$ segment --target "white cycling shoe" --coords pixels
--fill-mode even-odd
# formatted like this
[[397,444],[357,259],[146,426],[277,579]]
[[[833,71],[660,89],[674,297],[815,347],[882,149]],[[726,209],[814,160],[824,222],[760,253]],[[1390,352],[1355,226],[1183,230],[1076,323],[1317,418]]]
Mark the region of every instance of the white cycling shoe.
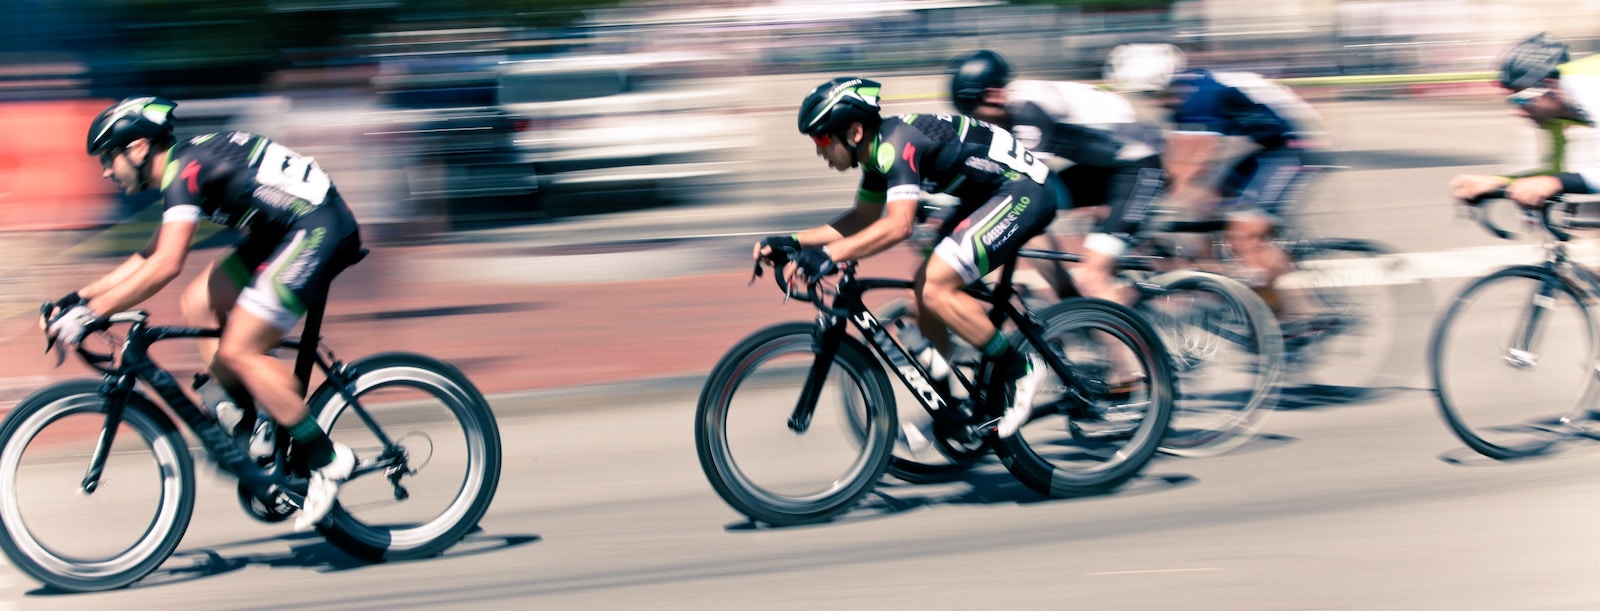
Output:
[[1008,438],[1015,434],[1031,417],[1034,396],[1048,371],[1048,367],[1037,353],[1029,352],[1026,356],[1026,367],[1023,373],[1014,380],[1012,401],[1005,411],[997,425],[996,433],[999,438]]
[[350,448],[338,442],[333,442],[334,450],[333,462],[311,472],[304,502],[294,524],[294,531],[301,532],[309,530],[324,519],[334,506],[341,485],[348,480],[356,464],[356,456]]

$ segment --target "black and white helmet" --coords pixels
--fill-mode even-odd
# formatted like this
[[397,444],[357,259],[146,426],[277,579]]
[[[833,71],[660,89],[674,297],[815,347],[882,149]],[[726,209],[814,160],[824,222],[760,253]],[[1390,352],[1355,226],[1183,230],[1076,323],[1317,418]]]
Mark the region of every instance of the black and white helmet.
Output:
[[810,136],[840,134],[852,123],[858,122],[873,128],[881,121],[879,98],[881,86],[878,82],[856,77],[838,77],[818,86],[805,97],[800,106],[798,114],[798,129],[802,134]]
[[1507,89],[1520,90],[1537,84],[1545,79],[1559,76],[1558,66],[1570,60],[1569,45],[1542,32],[1519,43],[1504,54],[1501,59],[1500,84]]
[[87,152],[91,155],[99,155],[107,151],[119,148],[141,138],[151,138],[173,133],[173,112],[177,104],[165,98],[156,96],[128,97],[104,110],[91,122],[87,138]]

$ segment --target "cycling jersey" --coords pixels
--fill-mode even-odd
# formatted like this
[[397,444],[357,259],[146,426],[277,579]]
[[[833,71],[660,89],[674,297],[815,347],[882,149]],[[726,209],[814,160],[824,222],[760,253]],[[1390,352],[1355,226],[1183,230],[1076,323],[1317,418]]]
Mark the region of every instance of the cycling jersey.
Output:
[[1172,117],[1176,132],[1198,133],[1247,137],[1261,147],[1234,164],[1223,179],[1220,190],[1235,212],[1250,210],[1274,217],[1283,216],[1299,199],[1316,173],[1306,169],[1305,151],[1326,146],[1319,119],[1311,107],[1288,89],[1254,73],[1232,72],[1213,73],[1202,69],[1185,71],[1174,78],[1172,91],[1179,100]]
[[1582,140],[1590,144],[1590,150],[1573,150],[1569,148],[1568,129],[1594,129],[1600,113],[1600,54],[1559,65],[1559,80],[1561,93],[1568,105],[1577,110],[1577,116],[1546,121],[1539,127],[1549,135],[1551,142],[1544,166],[1508,176],[1555,175],[1562,179],[1563,191],[1569,193],[1600,193],[1600,136],[1592,133]]
[[1020,142],[1040,156],[1058,158],[1072,165],[1059,172],[1071,199],[1059,203],[1064,206],[1112,206],[1103,231],[1126,239],[1136,231],[1166,187],[1159,155],[1164,137],[1158,127],[1141,121],[1134,107],[1123,96],[1079,82],[1013,81],[1006,89],[1006,110],[1012,124],[1010,129]]
[[201,218],[245,231],[244,237],[217,264],[240,289],[238,305],[284,330],[292,328],[311,306],[324,302],[328,285],[360,249],[358,224],[325,172],[311,159],[261,136],[244,132],[206,134],[175,145],[169,151],[160,189],[164,199],[163,222],[197,222]]
[[940,230],[944,236],[934,253],[946,261],[970,283],[1011,260],[1024,242],[1043,231],[1054,217],[1057,199],[1065,197],[1048,167],[1005,130],[970,117],[938,114],[885,116],[869,149],[869,162],[864,164],[858,199],[871,203],[917,199],[922,191],[950,194],[962,202]]
[[1087,84],[1070,82],[1014,81],[1007,86],[1005,107],[1012,123],[1011,132],[1036,155],[1057,157],[1075,164],[1097,167],[1116,167],[1130,165],[1161,152],[1162,135],[1158,127],[1142,122],[1133,106],[1122,96]]
[[1228,136],[1246,136],[1264,148],[1317,145],[1323,136],[1319,119],[1311,107],[1288,89],[1254,73],[1232,72],[1213,73],[1205,70],[1190,70],[1175,76],[1171,90],[1181,100],[1171,116],[1177,132],[1211,133]]

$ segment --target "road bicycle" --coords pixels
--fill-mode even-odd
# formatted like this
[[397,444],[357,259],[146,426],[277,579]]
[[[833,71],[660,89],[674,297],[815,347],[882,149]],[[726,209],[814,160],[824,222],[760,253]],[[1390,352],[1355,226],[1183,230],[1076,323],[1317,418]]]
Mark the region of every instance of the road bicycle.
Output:
[[[1395,312],[1409,300],[1401,293],[1420,289],[1421,285],[1405,274],[1402,261],[1387,246],[1370,240],[1347,238],[1322,238],[1293,223],[1282,223],[1275,231],[1270,242],[1289,257],[1290,269],[1273,283],[1283,308],[1292,317],[1280,321],[1287,378],[1311,388],[1332,389],[1365,388],[1383,374],[1397,336],[1401,334]],[[1214,272],[1243,281],[1250,277],[1225,238],[1226,220],[1183,220],[1169,213],[1153,215],[1141,232],[1141,253],[1185,261],[1184,267]],[[1203,235],[1203,244],[1195,248],[1183,235]]]
[[[873,290],[911,290],[913,283],[902,279],[858,278],[855,262],[845,262],[835,287],[811,283],[803,290],[775,277],[786,298],[808,302],[818,310],[815,323],[782,323],[754,333],[737,343],[714,367],[700,395],[696,415],[696,446],[701,465],[714,489],[731,506],[755,522],[781,526],[825,521],[850,509],[874,487],[896,457],[897,404],[885,370],[890,370],[933,420],[931,445],[955,463],[971,462],[993,450],[1016,479],[1041,494],[1054,497],[1101,493],[1115,488],[1141,472],[1155,452],[1170,420],[1174,395],[1170,362],[1157,334],[1130,309],[1101,300],[1069,299],[1035,314],[1013,302],[1011,265],[1004,268],[995,287],[969,286],[968,292],[991,306],[989,317],[998,327],[1010,320],[1012,346],[1039,354],[1051,370],[1037,392],[1029,422],[1004,440],[994,434],[994,421],[975,405],[990,381],[950,370],[951,385],[931,383],[930,373],[863,303],[863,295]],[[775,268],[781,270],[793,251],[775,255]]]
[[[241,436],[225,428],[188,398],[172,374],[152,360],[151,345],[170,339],[218,338],[220,330],[150,325],[146,311],[113,314],[74,352],[90,367],[103,374],[101,380],[73,380],[52,384],[23,399],[0,423],[0,548],[17,568],[53,589],[72,592],[107,590],[128,586],[155,570],[174,552],[190,522],[196,498],[195,461],[174,416],[194,434],[208,459],[239,482],[238,496],[247,514],[269,524],[289,519],[303,502],[307,473],[295,456],[286,430],[278,429],[272,455],[254,459],[248,452],[250,417]],[[436,555],[465,537],[484,515],[497,488],[501,467],[501,440],[491,407],[470,380],[454,366],[424,355],[395,352],[375,354],[345,364],[321,343],[322,305],[309,312],[302,335],[281,343],[296,355],[295,372],[306,389],[313,365],[324,376],[307,405],[330,437],[352,448],[360,459],[335,508],[316,528],[330,543],[354,555],[371,560],[402,560]],[[84,345],[101,337],[112,347],[101,352]],[[137,386],[141,382],[157,394],[165,410]],[[123,338],[111,334],[126,325]]]
[[[1541,262],[1508,266],[1472,281],[1454,298],[1436,324],[1429,346],[1429,369],[1435,397],[1444,420],[1454,434],[1477,453],[1502,461],[1544,453],[1563,440],[1586,433],[1594,421],[1600,371],[1593,300],[1600,294],[1600,276],[1571,257],[1567,244],[1573,238],[1568,229],[1600,229],[1600,221],[1574,217],[1575,205],[1557,197],[1535,212],[1524,211],[1525,226],[1541,235]],[[1501,191],[1471,203],[1467,211],[1493,236],[1510,240],[1517,236],[1494,221],[1486,211],[1487,203],[1506,196]]]
[[[1120,260],[1117,273],[1138,292],[1133,308],[1161,337],[1171,360],[1177,393],[1171,422],[1160,446],[1161,452],[1174,456],[1199,457],[1219,455],[1247,443],[1259,431],[1273,408],[1284,369],[1284,353],[1277,321],[1261,298],[1238,281],[1217,274],[1194,270],[1157,271],[1164,263],[1157,258],[1133,254]],[[927,451],[931,421],[914,413],[904,416],[890,473],[909,482],[924,483],[947,479],[965,466]],[[909,299],[895,299],[873,310],[890,328],[915,319],[916,311]],[[1017,256],[1075,263],[1082,259],[1080,254],[1025,248]],[[962,343],[950,360],[958,370],[976,371],[976,351]],[[1031,291],[1019,290],[1041,310],[1049,300],[1033,297]]]

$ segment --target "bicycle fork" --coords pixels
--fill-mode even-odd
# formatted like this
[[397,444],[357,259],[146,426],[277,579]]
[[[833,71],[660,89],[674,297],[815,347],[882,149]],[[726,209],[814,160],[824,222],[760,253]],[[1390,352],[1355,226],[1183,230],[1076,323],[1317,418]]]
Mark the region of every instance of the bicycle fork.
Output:
[[1523,322],[1522,326],[1516,329],[1503,357],[1506,363],[1515,369],[1526,369],[1537,365],[1538,355],[1535,351],[1541,328],[1540,323],[1546,311],[1554,307],[1556,300],[1555,295],[1561,288],[1555,278],[1546,278],[1541,282],[1537,291],[1529,300],[1520,318]]

